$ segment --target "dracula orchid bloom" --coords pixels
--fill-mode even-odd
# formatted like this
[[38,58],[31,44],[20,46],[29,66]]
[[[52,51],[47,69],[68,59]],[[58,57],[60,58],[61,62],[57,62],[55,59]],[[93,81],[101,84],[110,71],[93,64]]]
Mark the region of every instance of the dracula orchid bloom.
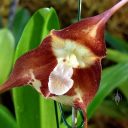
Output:
[[128,0],[122,0],[110,9],[106,11],[99,15],[81,20],[80,22],[73,24],[68,27],[58,31],[56,30],[52,30],[49,35],[45,38],[39,47],[30,51],[24,55],[19,58],[16,62],[13,70],[10,76],[9,80],[6,81],[0,89],[0,92],[3,92],[13,87],[21,86],[27,84],[32,86],[40,93],[46,98],[50,98],[59,102],[76,107],[76,108],[80,108],[84,111],[89,102],[90,102],[96,93],[99,86],[101,75],[101,59],[105,57],[106,53],[106,47],[104,41],[104,31],[105,25],[109,18],[121,7],[128,2]]

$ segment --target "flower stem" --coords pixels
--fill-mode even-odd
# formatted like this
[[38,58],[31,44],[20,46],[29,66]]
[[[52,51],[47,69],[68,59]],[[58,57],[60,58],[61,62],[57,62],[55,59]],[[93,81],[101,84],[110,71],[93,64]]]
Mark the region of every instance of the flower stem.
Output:
[[56,120],[57,128],[59,128],[59,123],[58,114],[57,103],[58,102],[54,101],[54,105],[55,111]]
[[73,107],[72,108],[72,128],[77,128],[77,109]]
[[81,17],[81,10],[82,0],[78,0],[78,21],[80,21]]

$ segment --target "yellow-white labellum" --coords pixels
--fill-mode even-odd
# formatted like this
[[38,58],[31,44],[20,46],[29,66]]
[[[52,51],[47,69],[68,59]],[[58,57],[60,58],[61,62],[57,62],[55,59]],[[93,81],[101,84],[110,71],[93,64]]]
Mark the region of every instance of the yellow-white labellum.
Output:
[[[65,40],[55,36],[53,36],[53,40],[52,47],[54,53],[58,60],[61,59],[68,61],[66,62],[72,66],[70,67],[77,68],[84,68],[88,67],[94,63],[97,58],[98,57],[94,54],[92,52],[90,49],[72,40],[66,39]],[[94,33],[93,31],[92,33]]]

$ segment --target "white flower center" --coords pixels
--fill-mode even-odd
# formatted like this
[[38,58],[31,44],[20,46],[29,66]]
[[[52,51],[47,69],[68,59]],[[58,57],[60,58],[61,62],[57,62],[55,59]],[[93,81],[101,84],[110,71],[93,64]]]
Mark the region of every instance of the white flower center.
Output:
[[54,68],[49,77],[48,87],[50,92],[51,93],[57,95],[62,95],[69,91],[72,87],[74,82],[71,77],[72,77],[73,73],[73,68],[83,68],[88,67],[92,64],[93,64],[96,58],[96,57],[89,49],[82,45],[77,43],[74,41],[61,39],[53,35],[51,36],[53,37],[52,44],[52,48],[53,52],[55,55],[57,59],[58,63],[56,67]]
[[94,54],[93,53],[90,49],[74,41],[66,39],[61,39],[53,35],[52,38],[53,36],[52,48],[55,55],[58,59],[58,61],[60,61],[65,60],[67,64],[74,68],[83,68],[88,67],[95,62],[95,59],[97,59],[97,56]]
[[58,63],[64,63],[70,67],[75,68],[77,68],[79,65],[79,63],[76,56],[73,54],[72,54],[68,56],[63,58],[62,57],[58,58]]
[[73,84],[73,80],[71,78],[73,74],[73,70],[72,67],[71,67],[63,62],[62,63],[58,63],[57,65],[51,73],[49,77],[48,87],[50,92],[51,93],[57,95],[62,95],[64,94],[72,88]]

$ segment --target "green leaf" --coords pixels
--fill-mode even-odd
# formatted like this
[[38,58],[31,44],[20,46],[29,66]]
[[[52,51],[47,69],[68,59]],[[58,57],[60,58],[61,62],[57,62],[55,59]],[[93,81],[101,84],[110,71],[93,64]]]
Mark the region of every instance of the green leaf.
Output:
[[2,28],[2,16],[0,16],[0,28]]
[[46,36],[50,29],[55,28],[57,28],[58,24],[58,21],[57,21],[55,12],[53,8],[49,9],[50,8],[43,8],[45,9],[41,9],[36,12],[29,21],[24,30],[18,45],[17,47],[15,60],[22,55],[27,52],[29,52],[27,51],[36,47],[41,43],[42,39]]
[[[72,115],[71,115],[67,117],[66,120],[71,127],[72,125]],[[60,126],[60,128],[66,128],[66,126],[63,121]]]
[[[77,110],[77,125],[78,127],[82,125],[81,124],[83,120],[79,112]],[[71,115],[67,117],[65,117],[67,122],[71,127],[72,125],[72,115]],[[66,128],[66,126],[62,120],[61,126],[60,124],[60,128]]]
[[3,128],[17,128],[17,126],[16,121],[15,121],[13,116],[11,114],[8,109],[1,105],[0,106],[0,127]]
[[13,58],[14,54],[14,49],[15,45],[14,47],[15,42],[14,38],[11,32],[7,29],[0,29],[0,84],[2,84],[7,78],[9,74],[12,67]]
[[[51,128],[51,126],[54,128],[58,127],[56,125],[56,120],[54,106],[54,102],[50,100],[47,100],[41,97],[40,99],[41,103],[41,122],[42,128]],[[46,20],[45,25],[43,31],[43,38],[47,35],[50,30],[54,28],[55,29],[59,29],[59,21],[55,11],[52,7],[48,17],[47,18],[47,22]]]
[[[41,96],[34,90],[30,87],[21,87],[23,88],[15,89],[13,91],[14,102],[16,113],[16,115],[18,123],[19,128],[51,128],[51,126],[54,128],[56,128],[56,123],[54,106],[53,101],[47,101]],[[40,44],[42,40],[48,33],[51,29],[58,29],[59,27],[58,19],[55,10],[52,8],[45,8],[37,11],[32,17],[27,24],[24,30],[20,40],[18,44],[15,56],[15,60],[22,55],[32,49],[36,47]]]
[[108,32],[105,33],[105,38],[108,44],[109,44],[113,47],[111,48],[114,48],[122,52],[127,53],[128,53],[128,45],[126,41],[118,37],[113,35]]
[[126,82],[127,83],[123,83],[119,88],[127,99],[128,99],[128,83]]
[[120,51],[109,49],[107,49],[107,59],[109,59],[110,60],[118,63],[119,62],[127,61],[128,59],[128,54],[120,52]]
[[118,64],[117,65],[110,68],[105,69],[103,72],[101,83],[98,91],[96,95],[93,100],[88,107],[87,112],[88,118],[90,118],[94,112],[95,112],[97,107],[101,104],[104,99],[112,90],[126,82],[128,83],[128,60],[127,62],[123,62]]
[[24,28],[30,17],[30,14],[28,10],[23,8],[19,8],[16,13],[15,18],[14,16],[13,29],[12,30],[15,38],[16,44],[17,44],[20,38]]
[[28,85],[27,87],[23,87],[16,89],[13,90],[13,97],[15,110],[16,114],[17,124],[18,124],[18,128],[30,128],[28,127],[35,128],[39,128],[41,127],[40,116],[39,98],[39,96],[37,92],[30,87]]
[[125,107],[126,108],[128,108],[123,105],[127,102],[123,102],[117,105],[114,100],[115,99],[111,100],[113,99],[109,100],[107,100],[103,101],[103,102],[99,107],[97,113],[97,114],[101,113],[100,114],[111,117],[111,118],[120,119],[121,120],[122,119],[126,119],[126,115],[119,110],[121,110]]

